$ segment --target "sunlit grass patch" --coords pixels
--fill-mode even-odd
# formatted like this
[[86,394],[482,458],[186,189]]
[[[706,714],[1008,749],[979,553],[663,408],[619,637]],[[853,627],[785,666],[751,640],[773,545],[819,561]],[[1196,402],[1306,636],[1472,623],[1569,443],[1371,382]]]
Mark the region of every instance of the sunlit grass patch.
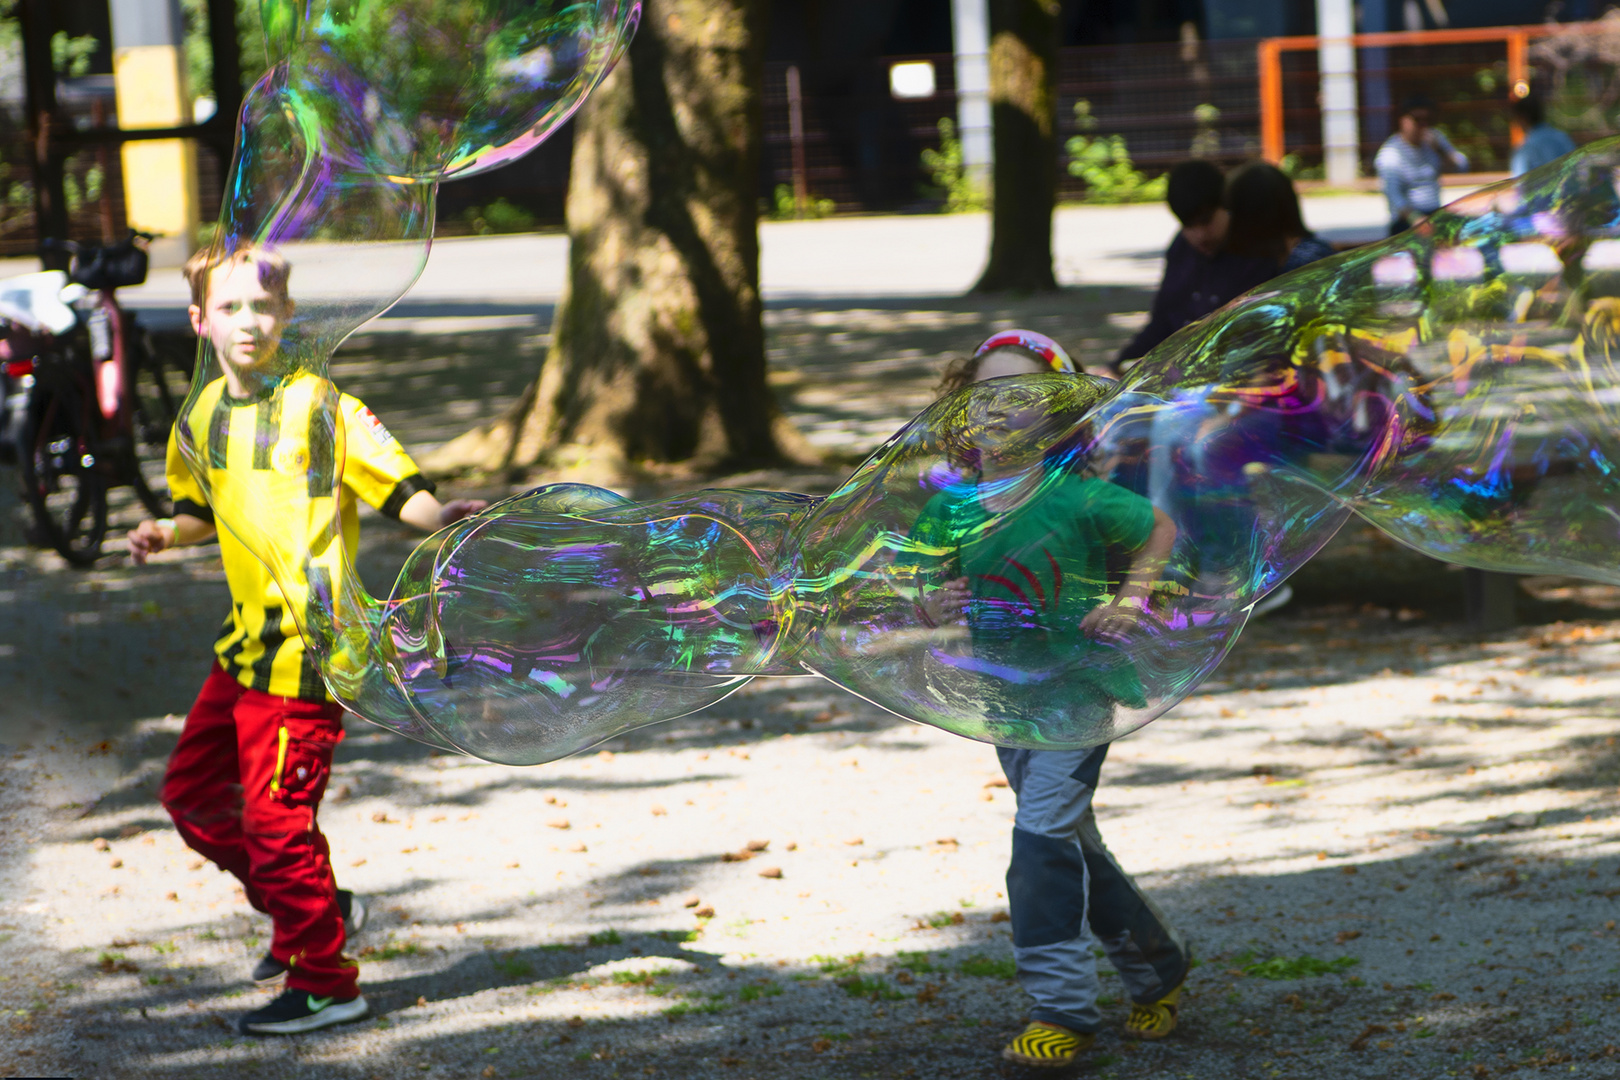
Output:
[[962,961],[958,969],[963,975],[1011,979],[1015,977],[1017,972],[1016,963],[1011,957],[994,958],[981,956],[975,956]]
[[1239,969],[1246,975],[1273,980],[1288,980],[1314,977],[1341,972],[1358,964],[1358,958],[1345,956],[1330,960],[1324,960],[1305,954],[1294,958],[1274,957],[1266,960],[1243,964]]

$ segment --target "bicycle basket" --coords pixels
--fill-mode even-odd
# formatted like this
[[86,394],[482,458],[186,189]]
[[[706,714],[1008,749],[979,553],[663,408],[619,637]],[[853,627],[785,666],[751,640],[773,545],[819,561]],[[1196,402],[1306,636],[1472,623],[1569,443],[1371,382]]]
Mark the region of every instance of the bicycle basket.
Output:
[[104,290],[141,284],[147,279],[148,254],[128,239],[115,244],[93,247],[85,246],[74,256],[70,272],[70,280],[93,290]]

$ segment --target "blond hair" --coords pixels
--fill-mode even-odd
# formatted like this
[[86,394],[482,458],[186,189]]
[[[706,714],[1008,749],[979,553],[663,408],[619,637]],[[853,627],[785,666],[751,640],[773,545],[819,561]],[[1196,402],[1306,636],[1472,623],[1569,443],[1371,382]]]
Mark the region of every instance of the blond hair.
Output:
[[251,265],[256,266],[260,283],[266,290],[277,293],[284,299],[288,299],[288,280],[290,276],[290,264],[276,251],[254,245],[247,245],[228,252],[217,246],[212,245],[193,254],[184,265],[182,272],[190,287],[192,304],[200,309],[205,306],[209,282],[213,272],[223,266],[238,266]]

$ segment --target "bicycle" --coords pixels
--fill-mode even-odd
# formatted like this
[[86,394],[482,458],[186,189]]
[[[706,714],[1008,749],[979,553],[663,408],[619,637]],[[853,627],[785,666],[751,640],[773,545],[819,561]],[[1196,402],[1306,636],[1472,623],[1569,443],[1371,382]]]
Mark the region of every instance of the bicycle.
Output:
[[12,439],[24,498],[34,519],[34,539],[57,550],[72,566],[88,567],[97,560],[107,528],[109,489],[128,485],[150,513],[163,518],[170,510],[147,484],[140,468],[140,445],[165,447],[177,403],[184,399],[183,370],[165,363],[134,315],[117,304],[116,289],[145,281],[148,261],[142,243],[152,237],[132,231],[127,239],[106,246],[47,240],[47,246],[72,255],[69,272],[51,271],[0,281],[0,368],[14,393],[26,395],[25,404],[12,403]]

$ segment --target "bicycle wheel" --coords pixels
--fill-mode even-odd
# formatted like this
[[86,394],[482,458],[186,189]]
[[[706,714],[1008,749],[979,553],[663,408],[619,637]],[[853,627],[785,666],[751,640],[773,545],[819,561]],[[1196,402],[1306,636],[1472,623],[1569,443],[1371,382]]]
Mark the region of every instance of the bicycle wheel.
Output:
[[125,312],[125,339],[129,353],[129,368],[132,380],[134,424],[137,439],[146,446],[164,448],[176,417],[178,407],[189,391],[189,367],[182,366],[155,346],[148,331],[138,323],[132,313]]
[[87,444],[83,406],[71,388],[37,384],[27,412],[19,463],[24,497],[29,504],[40,538],[74,566],[88,567],[98,558],[108,524],[107,485]]

